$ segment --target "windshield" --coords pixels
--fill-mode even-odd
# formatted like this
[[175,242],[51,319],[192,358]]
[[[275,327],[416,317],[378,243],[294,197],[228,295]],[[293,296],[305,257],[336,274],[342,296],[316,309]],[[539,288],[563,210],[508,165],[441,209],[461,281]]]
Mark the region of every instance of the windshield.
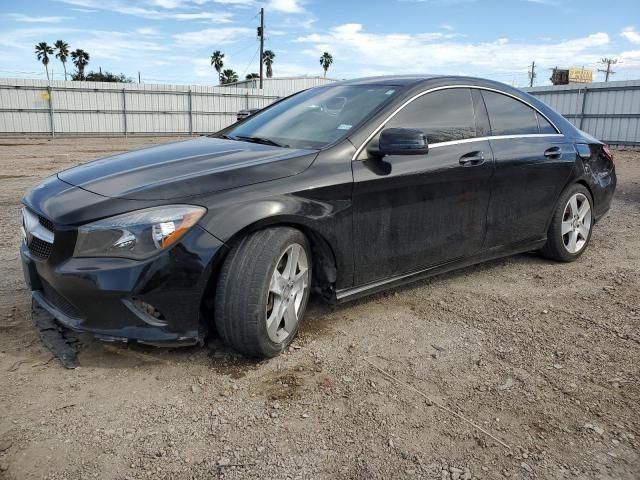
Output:
[[225,138],[297,148],[318,149],[330,144],[341,138],[384,102],[392,97],[398,91],[397,87],[387,85],[365,86],[350,85],[352,86],[332,86],[316,88],[305,91],[284,100],[263,112],[258,112],[236,127],[225,132]]

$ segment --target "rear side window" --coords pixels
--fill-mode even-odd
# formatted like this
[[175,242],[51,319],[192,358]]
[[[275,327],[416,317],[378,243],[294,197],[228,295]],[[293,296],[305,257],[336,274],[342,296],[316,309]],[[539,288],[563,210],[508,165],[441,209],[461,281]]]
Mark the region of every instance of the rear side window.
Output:
[[539,130],[541,134],[556,134],[557,132],[555,128],[540,114],[536,112],[537,117],[539,126]]
[[476,133],[473,104],[470,89],[462,88],[456,88],[432,92],[416,99],[403,109],[385,125],[385,128],[416,128],[424,131],[430,144],[476,137]]
[[539,134],[538,123],[535,110],[523,103],[508,96],[490,91],[482,91],[489,117],[492,135],[514,135]]

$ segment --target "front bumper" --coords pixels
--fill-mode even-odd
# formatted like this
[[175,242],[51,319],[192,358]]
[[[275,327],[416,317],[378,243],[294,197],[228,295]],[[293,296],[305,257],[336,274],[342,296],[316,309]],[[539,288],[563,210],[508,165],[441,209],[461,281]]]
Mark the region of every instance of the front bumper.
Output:
[[[33,299],[65,326],[74,330],[88,332],[103,340],[114,341],[130,341],[158,345],[189,345],[201,341],[205,333],[201,319],[201,302],[210,278],[224,254],[226,248],[222,242],[199,226],[195,226],[172,248],[152,258],[142,261],[118,258],[62,258],[54,251],[48,259],[37,258],[25,244],[20,247],[25,280],[32,290]],[[134,306],[132,299],[151,305],[161,314],[161,319],[156,319],[142,313]]]

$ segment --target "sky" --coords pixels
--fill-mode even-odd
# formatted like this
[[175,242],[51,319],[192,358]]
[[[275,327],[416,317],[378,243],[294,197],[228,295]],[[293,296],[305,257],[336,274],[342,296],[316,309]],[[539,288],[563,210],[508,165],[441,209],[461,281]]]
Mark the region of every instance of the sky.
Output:
[[[42,40],[52,45],[58,38],[66,41],[72,49],[81,48],[90,53],[89,70],[105,70],[137,79],[139,71],[143,82],[217,85],[217,74],[209,62],[212,50],[224,51],[225,68],[233,68],[241,78],[258,70],[258,40],[256,36],[260,6],[265,8],[265,48],[275,52],[274,76],[322,75],[319,58],[326,50],[335,58],[327,76],[339,79],[388,74],[439,73],[480,76],[519,86],[528,84],[528,71],[532,62],[536,63],[535,85],[549,84],[550,68],[575,66],[593,69],[604,68],[597,62],[604,57],[618,58],[611,80],[640,79],[640,0],[441,0],[67,0],[0,0],[0,77],[25,78],[46,78],[44,68],[35,57],[34,45]],[[53,79],[62,80],[62,64],[55,57],[50,63]],[[604,80],[603,74],[596,71],[594,81]]]

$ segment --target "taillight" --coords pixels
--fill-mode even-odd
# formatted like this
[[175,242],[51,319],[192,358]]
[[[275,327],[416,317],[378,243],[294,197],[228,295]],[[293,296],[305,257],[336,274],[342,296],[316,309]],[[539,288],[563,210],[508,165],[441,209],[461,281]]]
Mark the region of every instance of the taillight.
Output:
[[605,157],[608,161],[609,160],[612,165],[614,164],[614,159],[613,154],[609,148],[606,144],[602,146],[602,152]]

